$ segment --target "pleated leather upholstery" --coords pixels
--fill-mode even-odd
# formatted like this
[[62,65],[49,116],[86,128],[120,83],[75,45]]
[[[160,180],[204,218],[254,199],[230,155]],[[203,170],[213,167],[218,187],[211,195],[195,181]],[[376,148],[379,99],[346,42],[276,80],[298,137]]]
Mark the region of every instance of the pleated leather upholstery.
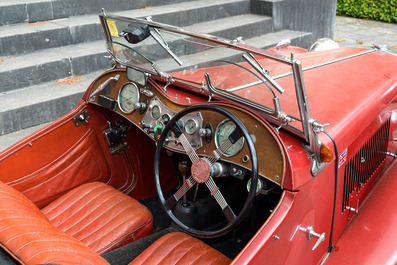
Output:
[[98,265],[109,264],[94,251],[82,243],[54,227],[37,207],[21,193],[1,182],[0,183],[0,241],[3,248],[16,258],[23,264],[61,264],[65,265],[72,264],[93,264]]
[[69,192],[41,210],[44,214],[54,226],[69,235],[82,242],[99,254],[101,254],[151,234],[152,232],[152,216],[149,210],[144,206],[134,199],[103,183],[96,182],[83,185]]
[[192,265],[211,265],[209,264],[217,265],[230,264],[231,260],[222,254],[199,240],[183,233],[176,232],[170,233],[162,237],[155,242],[128,265],[151,265],[155,264],[174,265],[183,265],[187,264]]

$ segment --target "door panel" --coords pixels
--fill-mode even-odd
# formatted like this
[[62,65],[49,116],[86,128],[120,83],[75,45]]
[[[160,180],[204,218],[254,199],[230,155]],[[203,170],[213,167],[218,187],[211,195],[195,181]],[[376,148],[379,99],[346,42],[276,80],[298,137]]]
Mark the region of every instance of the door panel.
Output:
[[[87,105],[82,100],[75,109],[66,115],[11,147],[0,154],[0,180],[14,187],[25,195],[41,208],[69,190],[85,182],[98,181],[105,182],[123,191],[132,187],[134,178],[134,171],[125,152],[113,155],[110,152],[103,134],[108,127],[107,120],[113,121],[106,111]],[[86,109],[90,112],[91,118],[87,124],[76,127],[72,119],[79,113]]]

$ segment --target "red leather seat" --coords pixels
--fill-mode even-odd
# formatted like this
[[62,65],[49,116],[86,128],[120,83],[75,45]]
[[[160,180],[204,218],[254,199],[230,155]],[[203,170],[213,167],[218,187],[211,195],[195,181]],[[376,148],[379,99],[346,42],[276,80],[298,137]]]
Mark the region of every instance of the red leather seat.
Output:
[[[46,263],[61,264],[109,264],[97,254],[127,243],[151,233],[152,227],[152,215],[146,208],[130,197],[102,183],[94,183],[83,185],[68,193],[45,208],[43,213],[21,193],[1,182],[0,183],[0,242],[3,248],[23,264],[42,264]],[[55,223],[52,224],[47,216]]]
[[190,265],[223,265],[230,264],[231,260],[222,254],[201,241],[183,233],[178,232],[174,232],[165,235],[159,239],[132,261],[129,265],[151,265],[156,264],[179,265],[189,264]]
[[103,183],[96,182],[86,184],[76,188],[47,206],[41,210],[52,224],[60,230],[82,242],[99,254],[101,254],[144,237],[152,233],[152,216],[149,210],[144,206],[134,199]]
[[[85,244],[68,234],[72,234],[101,251],[114,248],[127,241],[144,235],[149,223],[151,228],[152,216],[147,214],[136,201],[104,184],[98,183],[86,184],[72,191],[55,201],[44,209],[44,213],[22,194],[14,189],[0,182],[0,246],[22,264],[60,264],[64,265],[75,264],[110,265],[99,254]],[[129,264],[193,264],[197,265],[212,264],[229,264],[231,260],[202,242],[183,233],[170,233],[157,240],[134,260]],[[139,216],[146,216],[148,221],[132,221],[132,226],[125,225],[131,221],[124,215],[132,209],[127,205],[132,203],[132,208],[138,209]],[[102,224],[98,219],[108,216]],[[53,224],[47,219],[46,214],[52,220]],[[139,227],[144,230],[134,230]]]

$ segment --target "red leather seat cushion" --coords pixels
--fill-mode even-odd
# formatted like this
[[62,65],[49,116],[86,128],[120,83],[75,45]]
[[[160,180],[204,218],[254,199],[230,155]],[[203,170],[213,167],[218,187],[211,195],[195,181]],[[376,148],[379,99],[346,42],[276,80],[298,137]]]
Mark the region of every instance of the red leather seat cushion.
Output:
[[0,182],[0,242],[3,248],[17,259],[23,264],[93,264],[98,265],[109,264],[95,252],[82,243],[54,227],[34,204],[18,191]]
[[151,234],[152,232],[152,216],[149,210],[144,206],[134,199],[103,183],[96,182],[86,184],[74,189],[41,210],[52,224],[60,230],[82,242],[99,254],[101,254]]
[[216,265],[230,264],[231,260],[219,252],[199,240],[183,233],[175,232],[174,233],[170,233],[162,237],[155,242],[128,265],[144,265],[163,264],[176,265],[178,264],[201,265],[218,264]]

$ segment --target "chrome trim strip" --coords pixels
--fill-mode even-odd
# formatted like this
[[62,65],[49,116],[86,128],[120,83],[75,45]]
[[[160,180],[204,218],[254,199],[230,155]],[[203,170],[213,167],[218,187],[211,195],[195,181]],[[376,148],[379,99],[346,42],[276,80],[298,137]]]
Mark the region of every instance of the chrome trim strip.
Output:
[[[338,62],[349,59],[359,56],[371,53],[377,51],[372,49],[366,51],[351,55],[343,57],[329,61],[315,65],[304,68],[303,67],[303,72],[309,70],[313,69]],[[257,81],[250,83],[240,86],[233,88],[228,89],[225,91],[232,92],[238,91],[242,89],[243,89],[260,84],[263,81]],[[290,75],[294,73],[291,72],[290,72],[272,77],[273,80],[285,77]]]

